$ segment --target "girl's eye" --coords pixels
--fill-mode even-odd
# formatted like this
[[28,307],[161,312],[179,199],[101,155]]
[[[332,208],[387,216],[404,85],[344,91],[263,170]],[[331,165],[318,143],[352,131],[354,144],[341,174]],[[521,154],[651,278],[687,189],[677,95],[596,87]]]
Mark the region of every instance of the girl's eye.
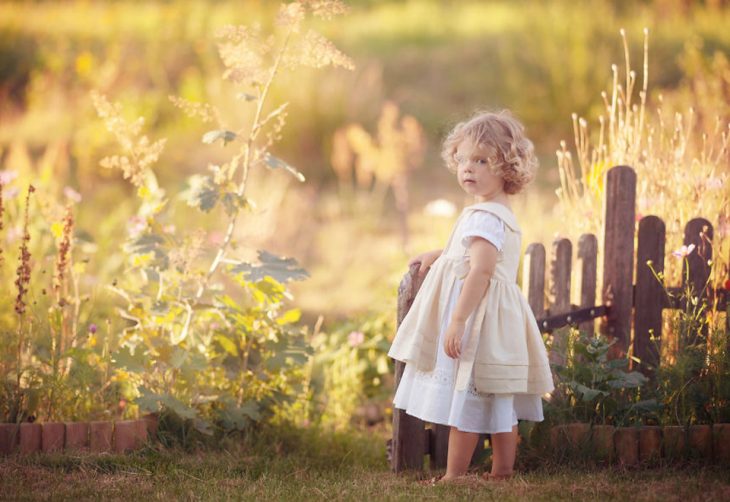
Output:
[[486,161],[488,160],[483,158],[478,158],[477,161],[478,164],[485,165],[489,162]]

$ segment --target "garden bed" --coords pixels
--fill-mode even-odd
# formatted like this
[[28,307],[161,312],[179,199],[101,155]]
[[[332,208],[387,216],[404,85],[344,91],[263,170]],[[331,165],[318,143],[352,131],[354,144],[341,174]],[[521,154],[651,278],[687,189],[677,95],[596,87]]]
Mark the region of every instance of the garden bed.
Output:
[[158,422],[156,415],[148,415],[140,419],[134,420],[77,422],[27,423],[16,424],[0,423],[0,454],[31,454],[41,452],[47,453],[67,451],[109,452],[121,453],[137,450],[157,435]]
[[549,432],[549,443],[541,445],[543,448],[549,445],[549,450],[556,458],[594,460],[601,463],[625,466],[649,465],[667,461],[701,460],[730,466],[730,423],[720,423],[712,425],[662,426],[616,427],[609,425],[593,425],[585,423],[572,423],[553,426]]

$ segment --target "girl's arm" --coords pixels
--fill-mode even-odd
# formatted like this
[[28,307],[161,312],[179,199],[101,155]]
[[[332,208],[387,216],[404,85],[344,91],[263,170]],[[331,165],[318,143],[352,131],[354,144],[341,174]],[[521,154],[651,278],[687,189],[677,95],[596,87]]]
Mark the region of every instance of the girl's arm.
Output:
[[465,279],[445,335],[444,350],[449,357],[458,358],[461,352],[461,341],[464,334],[466,320],[479,304],[486,293],[497,263],[498,251],[494,245],[485,239],[477,237],[472,239],[469,247],[470,263],[470,269]]
[[423,275],[426,271],[437,258],[441,255],[443,250],[439,249],[423,253],[415,257],[408,263],[409,267],[416,263],[420,263],[420,267],[418,271],[419,275]]

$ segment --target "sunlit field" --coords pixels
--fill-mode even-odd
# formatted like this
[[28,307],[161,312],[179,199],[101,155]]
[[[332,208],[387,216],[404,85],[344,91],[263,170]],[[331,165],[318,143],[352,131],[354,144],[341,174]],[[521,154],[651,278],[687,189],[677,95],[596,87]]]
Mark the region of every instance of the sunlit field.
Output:
[[[681,285],[687,256],[684,225],[700,215],[712,225],[708,286],[721,295],[730,288],[730,8],[725,1],[557,2],[389,1],[110,1],[0,2],[0,423],[116,421],[152,414],[160,420],[159,441],[129,456],[12,455],[0,458],[0,491],[14,498],[43,498],[56,489],[59,498],[105,496],[212,498],[336,497],[340,499],[489,496],[522,499],[633,497],[655,498],[724,499],[729,491],[727,468],[698,464],[622,472],[543,459],[526,439],[521,445],[523,477],[497,487],[413,488],[418,474],[398,476],[388,470],[385,443],[392,430],[393,363],[386,354],[395,333],[398,288],[413,255],[442,247],[468,198],[440,158],[441,141],[454,124],[477,110],[511,109],[525,125],[541,163],[535,181],[512,201],[523,231],[522,247],[541,241],[549,252],[555,239],[565,237],[575,243],[586,232],[599,236],[599,297],[607,170],[621,164],[636,171],[636,223],[653,214],[666,222],[664,285]],[[572,329],[570,362],[558,372],[558,397],[546,405],[546,425],[574,421],[617,425],[702,425],[730,422],[730,364],[727,311],[700,308],[691,293],[680,310],[665,310],[661,372],[638,380],[611,361],[580,359],[608,347],[604,338],[587,341]],[[687,335],[702,334],[703,347],[684,349]],[[571,303],[580,304],[579,280],[573,280]],[[38,492],[24,492],[28,479],[39,479]]]

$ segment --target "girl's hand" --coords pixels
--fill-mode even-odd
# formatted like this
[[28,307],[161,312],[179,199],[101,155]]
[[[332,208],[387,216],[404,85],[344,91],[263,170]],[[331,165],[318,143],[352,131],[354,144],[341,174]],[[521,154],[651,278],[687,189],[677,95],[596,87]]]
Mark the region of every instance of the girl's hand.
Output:
[[423,253],[411,259],[408,264],[409,267],[416,263],[420,263],[418,274],[422,276],[432,264],[441,254],[443,250],[436,250]]
[[465,330],[465,321],[457,321],[451,320],[448,326],[445,334],[444,349],[445,353],[451,358],[456,359],[460,357],[461,353],[461,346],[462,340]]

